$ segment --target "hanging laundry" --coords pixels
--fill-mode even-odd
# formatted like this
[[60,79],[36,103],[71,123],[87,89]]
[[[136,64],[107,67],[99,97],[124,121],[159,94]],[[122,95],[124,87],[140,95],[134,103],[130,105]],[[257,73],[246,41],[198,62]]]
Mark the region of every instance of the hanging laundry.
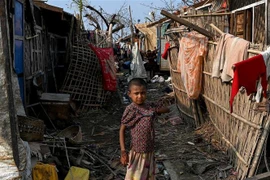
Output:
[[131,74],[130,75],[128,78],[128,82],[129,81],[134,78],[140,78],[147,79],[147,73],[145,68],[143,62],[138,46],[137,42],[136,41],[132,49],[132,58],[133,58],[130,65]]
[[264,60],[262,55],[260,54],[258,55],[250,58],[244,61],[239,62],[235,64],[234,65],[234,76],[232,86],[230,101],[231,113],[233,112],[233,100],[241,86],[245,87],[247,95],[249,95],[254,92],[256,91],[256,82],[260,77],[264,95],[266,97],[267,84],[266,75],[266,68]]
[[89,46],[95,53],[99,60],[101,66],[103,78],[103,84],[104,90],[111,91],[116,91],[116,83],[117,85],[116,76],[116,71],[114,55],[113,48],[102,48],[96,47],[90,44],[89,45]]
[[[266,73],[267,71],[266,75],[267,81],[270,75],[270,47],[265,51],[260,54],[264,57],[263,58],[266,66]],[[261,81],[258,82],[257,92],[255,98],[255,99],[258,104],[261,100],[261,96],[263,88],[262,89]]]
[[168,55],[168,51],[170,47],[170,43],[168,42],[166,42],[165,45],[164,52],[162,54],[162,58],[167,60]]
[[229,38],[233,38],[234,36],[230,34],[224,33],[220,38],[218,42],[217,41],[216,52],[216,56],[214,58],[212,70],[212,77],[216,77],[219,78],[223,69],[225,60],[225,57],[226,43]]
[[247,59],[247,50],[249,46],[249,41],[247,41],[241,38],[232,36],[233,35],[228,34],[224,34],[221,38],[218,45],[217,54],[214,61],[213,66],[212,78],[213,77],[221,77],[222,81],[224,82],[228,82],[232,80],[233,76],[233,72],[232,65],[245,59]]
[[206,55],[207,49],[208,38],[194,31],[187,33],[182,37],[180,41],[178,58],[177,65],[177,71],[181,72],[181,78],[184,84],[188,97],[192,99],[197,99],[200,93],[201,89],[202,69],[203,61]]

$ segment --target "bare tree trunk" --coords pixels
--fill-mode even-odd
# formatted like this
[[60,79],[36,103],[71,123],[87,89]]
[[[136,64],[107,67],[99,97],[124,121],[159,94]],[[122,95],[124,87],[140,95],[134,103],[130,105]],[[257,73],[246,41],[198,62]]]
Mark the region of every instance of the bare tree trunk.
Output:
[[113,27],[112,22],[109,26],[108,36],[107,45],[108,47],[112,47],[112,25]]

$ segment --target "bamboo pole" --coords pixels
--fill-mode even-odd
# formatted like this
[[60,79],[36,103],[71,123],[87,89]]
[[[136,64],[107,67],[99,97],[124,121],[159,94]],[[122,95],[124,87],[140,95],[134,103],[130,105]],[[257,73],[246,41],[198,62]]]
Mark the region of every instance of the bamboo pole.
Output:
[[240,161],[246,165],[248,165],[247,163],[235,148],[230,142],[231,141],[227,140],[221,131],[217,126],[214,121],[213,121],[211,117],[210,118],[210,119],[212,123],[220,134],[222,138],[230,147],[235,154],[239,159]]
[[184,18],[195,17],[210,16],[218,16],[231,15],[230,11],[229,13],[215,13],[203,14],[189,15],[181,15],[178,17]]
[[212,23],[209,25],[221,35],[225,33],[217,27]]
[[225,112],[228,114],[229,114],[235,118],[243,122],[256,129],[262,129],[262,126],[256,124],[249,121],[248,121],[242,117],[234,113],[230,113],[230,111],[223,107],[218,104],[217,104],[211,99],[205,95],[203,94],[202,96],[209,101],[215,105],[220,108]]
[[262,150],[263,147],[266,142],[267,139],[269,134],[270,122],[269,115],[266,120],[266,122],[265,126],[263,130],[262,136],[261,136],[257,145],[258,148],[257,149],[254,155],[253,163],[252,164],[249,172],[248,173],[248,177],[249,177],[253,176],[255,171],[257,167],[259,162],[258,162],[261,156]]
[[[181,15],[177,17],[184,18],[195,17],[210,16],[218,16],[231,15],[231,13],[208,13],[210,14],[205,14],[189,15]],[[166,17],[165,18],[161,18],[160,20],[153,22],[147,25],[146,27],[151,27],[157,24],[163,23],[165,21],[169,19]]]
[[177,17],[177,16],[167,12],[167,11],[162,10],[161,13],[163,15],[173,20],[190,28],[202,34],[203,35],[204,35],[209,38],[212,39],[214,38],[214,34],[213,34],[210,32],[200,27],[185,20],[181,18]]
[[[212,23],[209,25],[221,35],[222,35],[225,33],[217,27]],[[261,51],[250,49],[246,50],[250,53],[259,54],[261,53]],[[207,43],[212,44],[218,45],[217,44],[217,42],[210,41]]]

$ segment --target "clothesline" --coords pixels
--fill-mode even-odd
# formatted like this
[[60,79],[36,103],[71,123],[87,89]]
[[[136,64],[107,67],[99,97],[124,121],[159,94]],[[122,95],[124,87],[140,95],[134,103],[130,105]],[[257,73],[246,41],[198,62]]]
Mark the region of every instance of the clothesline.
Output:
[[[220,34],[221,34],[221,35],[225,33],[213,24],[211,22],[210,26]],[[247,52],[256,54],[260,54],[262,51],[250,49],[248,49]],[[213,44],[217,45],[217,42],[209,41],[208,42],[209,44]]]
[[[260,54],[262,51],[252,49],[248,49],[247,52],[256,54]],[[208,45],[209,44],[217,45],[217,42],[212,41],[208,41]]]

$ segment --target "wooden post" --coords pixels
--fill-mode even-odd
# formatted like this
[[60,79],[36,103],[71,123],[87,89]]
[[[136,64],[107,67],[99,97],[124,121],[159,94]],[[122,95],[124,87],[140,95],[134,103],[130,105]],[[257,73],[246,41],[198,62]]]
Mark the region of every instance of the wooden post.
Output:
[[[12,72],[13,68],[12,64],[13,60],[11,57],[12,51],[14,47],[14,42],[12,43],[10,38],[11,32],[13,32],[13,22],[8,13],[8,4],[9,4],[7,0],[1,0],[0,3],[0,66],[1,75],[0,80],[0,92],[1,102],[0,107],[1,111],[0,118],[0,129],[1,133],[0,138],[0,148],[1,170],[5,169],[9,169],[9,172],[1,172],[0,179],[19,179],[19,171],[17,167],[20,167],[19,150],[18,146],[19,142],[18,122],[17,120],[12,80]],[[8,165],[5,168],[4,164]]]
[[210,32],[200,27],[185,20],[181,18],[177,17],[177,16],[167,12],[167,11],[162,10],[161,13],[163,15],[173,20],[190,28],[194,30],[211,39],[215,38],[214,37],[214,36],[215,35]]

